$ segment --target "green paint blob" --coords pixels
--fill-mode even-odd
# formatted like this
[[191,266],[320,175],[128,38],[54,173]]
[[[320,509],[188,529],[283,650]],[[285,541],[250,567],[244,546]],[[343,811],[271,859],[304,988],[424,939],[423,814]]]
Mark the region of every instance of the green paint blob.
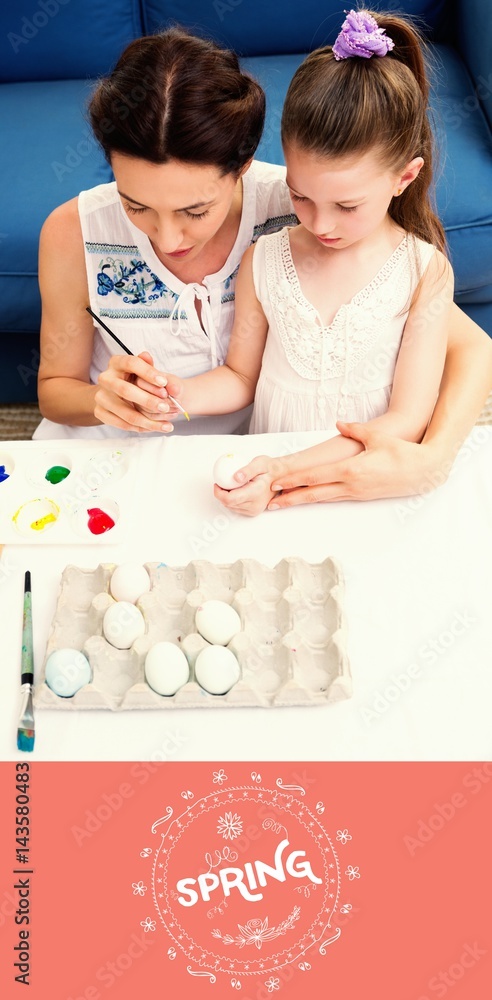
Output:
[[45,477],[51,484],[57,484],[67,478],[70,473],[70,470],[63,466],[54,466],[47,470]]

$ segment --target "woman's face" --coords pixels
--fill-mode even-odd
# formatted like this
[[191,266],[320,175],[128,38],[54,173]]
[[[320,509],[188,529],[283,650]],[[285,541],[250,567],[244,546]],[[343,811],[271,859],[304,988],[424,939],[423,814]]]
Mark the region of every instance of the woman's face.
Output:
[[124,210],[135,225],[149,237],[160,258],[172,268],[172,263],[181,260],[191,261],[196,258],[222,227],[231,210],[237,183],[237,174],[221,175],[217,166],[199,165],[172,160],[164,164],[155,164],[114,152],[111,163]]

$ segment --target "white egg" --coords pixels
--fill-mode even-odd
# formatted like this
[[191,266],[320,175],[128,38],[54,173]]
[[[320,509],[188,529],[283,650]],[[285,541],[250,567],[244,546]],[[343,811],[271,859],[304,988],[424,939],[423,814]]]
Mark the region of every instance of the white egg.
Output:
[[129,649],[137,638],[145,634],[145,621],[141,612],[134,604],[127,602],[117,602],[109,607],[105,613],[103,621],[103,634],[109,643],[119,649]]
[[150,580],[149,575],[145,567],[139,564],[127,562],[117,566],[112,575],[110,583],[110,591],[115,600],[129,602],[134,604],[142,595],[150,590]]
[[195,668],[195,677],[200,686],[210,693],[216,695],[226,694],[230,689],[240,678],[240,667],[237,659],[231,650],[222,646],[212,645],[201,651],[196,659]]
[[45,672],[45,679],[47,684],[54,693],[61,697],[71,697],[86,684],[90,683],[92,676],[91,668],[89,662],[84,654],[78,650],[69,648],[62,648],[51,653],[46,661]]
[[241,630],[241,621],[237,611],[225,602],[217,600],[210,600],[203,603],[196,611],[195,622],[197,630],[209,643],[226,646],[232,638]]
[[173,696],[189,679],[190,669],[186,657],[180,648],[171,642],[162,641],[154,645],[147,654],[145,662],[145,676],[148,684],[156,693],[166,696]]
[[216,484],[223,489],[229,491],[238,488],[241,484],[236,481],[233,477],[236,472],[248,463],[244,456],[239,456],[233,453],[229,453],[223,455],[216,460],[213,470],[213,477]]

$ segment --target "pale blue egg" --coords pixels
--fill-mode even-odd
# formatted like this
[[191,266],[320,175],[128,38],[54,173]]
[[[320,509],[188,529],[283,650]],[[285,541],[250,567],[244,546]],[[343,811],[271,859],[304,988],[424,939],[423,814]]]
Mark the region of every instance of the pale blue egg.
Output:
[[68,648],[64,648],[55,651],[49,655],[45,668],[45,679],[47,684],[56,695],[67,698],[72,697],[84,686],[92,680],[92,672],[89,662],[84,654],[79,650]]

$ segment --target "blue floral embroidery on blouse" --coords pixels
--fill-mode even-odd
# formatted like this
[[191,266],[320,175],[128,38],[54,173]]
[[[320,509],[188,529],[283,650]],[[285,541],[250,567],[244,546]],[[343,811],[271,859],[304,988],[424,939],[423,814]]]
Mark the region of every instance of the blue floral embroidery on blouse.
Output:
[[101,260],[100,269],[97,276],[98,286],[97,290],[99,295],[106,296],[112,292],[122,297],[124,302],[132,305],[149,303],[166,296],[175,302],[178,298],[178,294],[167,287],[164,282],[153,273],[144,261],[132,258],[129,264],[120,259],[107,257],[105,261]]
[[225,279],[224,283],[224,287],[227,291],[228,290],[233,280],[237,275],[239,270],[239,263],[237,266],[230,276]]

